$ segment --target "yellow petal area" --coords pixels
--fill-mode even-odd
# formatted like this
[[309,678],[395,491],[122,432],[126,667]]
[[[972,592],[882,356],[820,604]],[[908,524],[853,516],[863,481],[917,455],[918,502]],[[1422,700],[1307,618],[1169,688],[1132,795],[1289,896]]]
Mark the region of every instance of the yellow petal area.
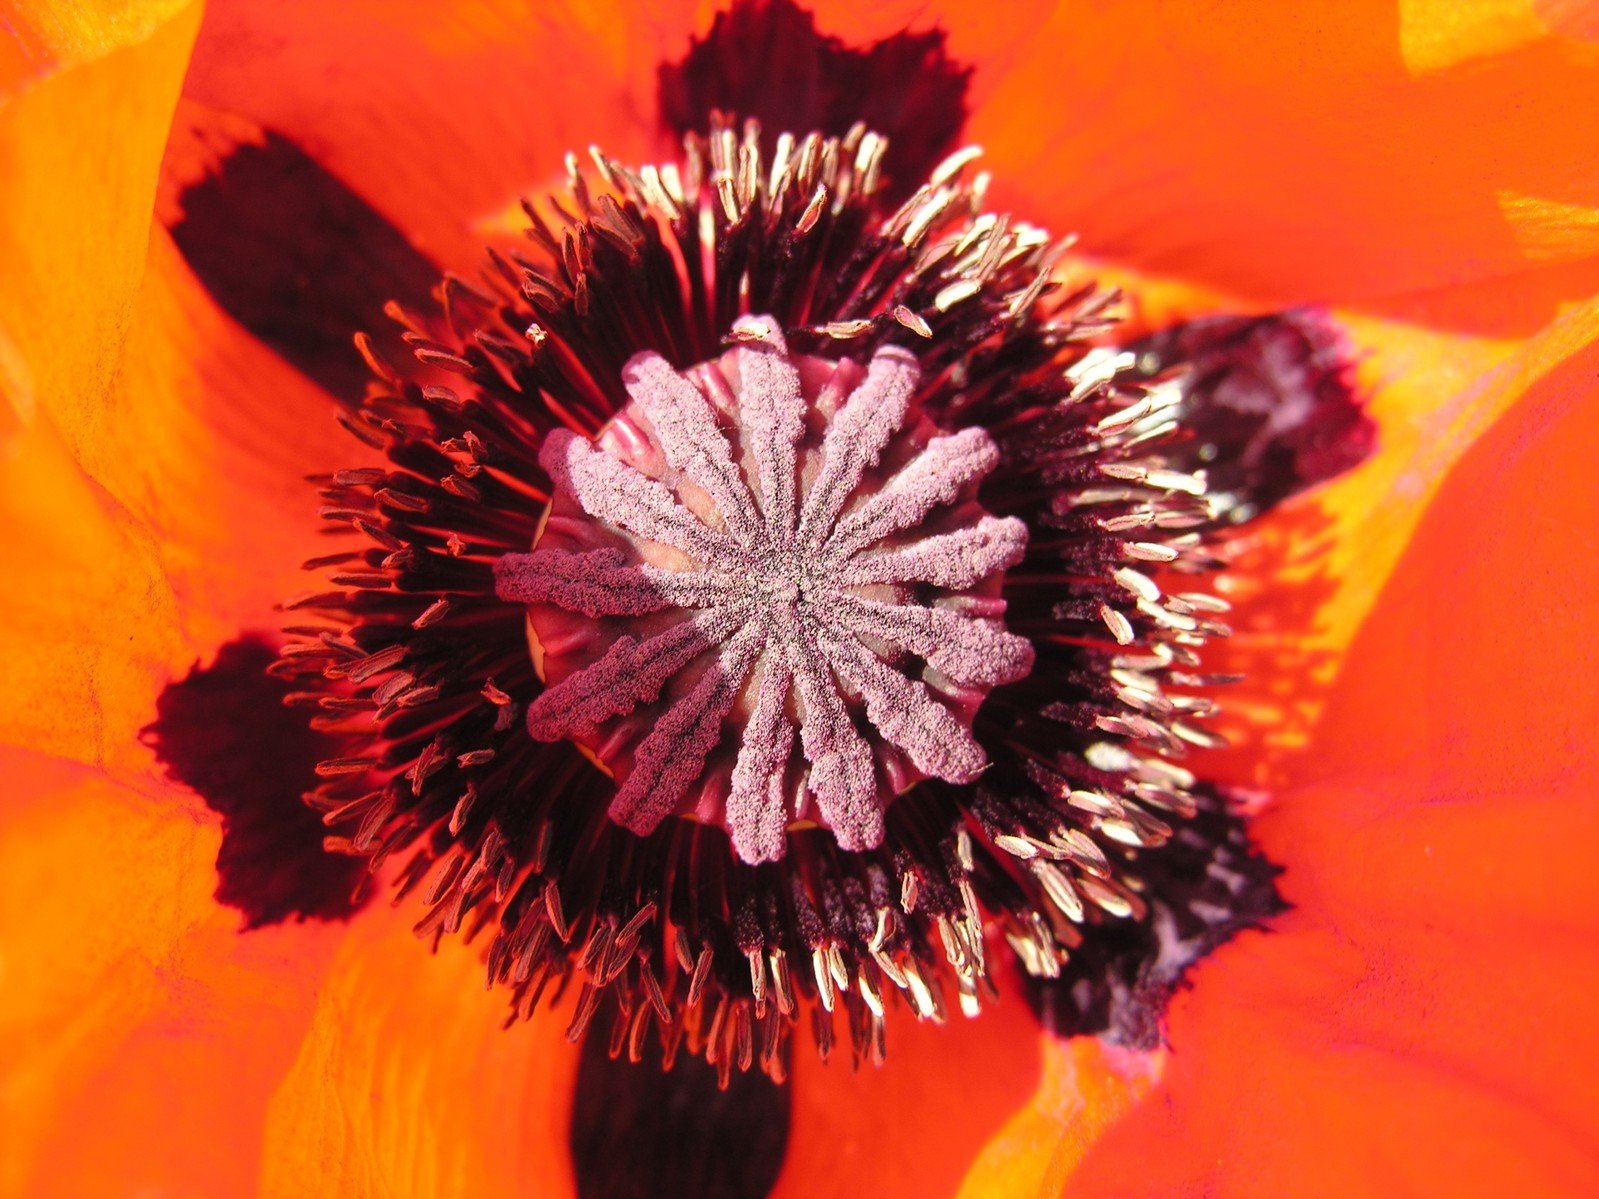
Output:
[[0,1045],[0,1195],[10,1199],[71,1199],[110,1195],[237,1196],[250,1194],[260,1151],[259,1134],[267,1098],[291,1060],[309,1015],[312,986],[341,930],[331,925],[284,926],[240,936],[238,914],[213,902],[218,834],[215,820],[184,791],[147,777],[135,785],[118,784],[95,769],[16,750],[0,750],[5,793],[0,800]]
[[1116,1048],[1091,1037],[1044,1041],[1042,1075],[1037,1093],[982,1150],[964,1179],[956,1199],[1048,1199],[1063,1194],[1069,1176],[1098,1138],[1158,1083],[1165,1057],[1164,1051],[1148,1053]]
[[1515,345],[1431,338],[1421,330],[1344,316],[1355,343],[1371,352],[1360,372],[1377,397],[1373,406],[1386,444],[1368,465],[1325,488],[1320,502],[1337,524],[1336,539],[1321,567],[1338,582],[1337,599],[1329,606],[1327,625],[1317,633],[1332,648],[1346,644],[1453,464],[1538,382],[1599,339],[1599,299],[1573,307],[1528,341]]
[[150,701],[164,679],[193,660],[193,650],[181,629],[176,600],[165,577],[158,548],[140,522],[83,474],[47,423],[42,420],[25,433],[0,442],[0,525],[6,540],[7,567],[0,574],[0,741],[124,770],[142,764],[147,756],[136,736],[151,714]]
[[[196,645],[209,648],[241,626],[273,623],[272,603],[302,585],[298,562],[313,551],[315,498],[303,475],[340,465],[359,450],[335,424],[332,402],[218,310],[161,228],[150,231],[158,167],[196,13],[185,11],[144,43],[49,78],[0,113],[10,128],[7,168],[17,173],[20,185],[0,203],[0,250],[22,266],[0,284],[0,384],[12,397],[12,431],[32,423],[53,425],[67,453],[93,481],[89,489],[147,535],[179,601],[186,630]],[[117,606],[107,604],[102,621],[79,621],[77,632],[124,636]],[[40,534],[73,543],[80,530],[56,519]],[[84,550],[78,567],[92,570],[93,555]]]
[[[105,403],[120,363],[134,297],[143,271],[158,168],[199,17],[198,4],[175,9],[142,39],[123,43],[110,28],[100,34],[117,47],[96,58],[71,63],[0,105],[0,260],[7,265],[0,286],[0,325],[10,346],[6,354],[27,364],[27,380],[0,377],[0,388],[8,393],[25,382],[41,410],[60,409],[68,442],[76,441],[78,427]],[[141,9],[141,20],[154,20],[155,13]],[[99,28],[85,16],[83,30]]]
[[[41,248],[71,232],[53,228],[47,187],[31,174],[26,212],[0,202],[10,235],[36,248],[34,276],[0,281],[0,384],[11,401],[0,424],[0,522],[10,539],[12,566],[0,578],[0,650],[7,664],[7,685],[0,697],[0,740],[123,769],[144,760],[135,740],[161,684],[243,629],[275,625],[274,602],[306,586],[299,562],[316,551],[315,495],[303,475],[345,464],[360,451],[336,425],[331,400],[217,310],[162,229],[148,235],[149,181],[129,162],[106,162],[107,187],[147,213],[144,227],[115,213],[118,228],[105,231],[107,261],[139,259],[101,278],[106,293],[81,298],[74,289],[93,272],[71,256],[99,243],[80,235],[59,255],[59,270]],[[115,56],[50,77],[18,102],[33,104],[59,86],[118,64]],[[78,312],[49,313],[61,303],[82,305]],[[86,180],[57,182],[66,188],[92,188]],[[26,140],[35,136],[31,120],[19,123]],[[139,179],[115,184],[118,169]]]
[[37,74],[52,65],[91,61],[123,47],[141,42],[180,11],[191,6],[191,0],[0,0],[0,27],[10,34],[20,51],[19,58]]
[[1379,426],[1379,449],[1363,466],[1250,525],[1222,590],[1235,602],[1234,637],[1220,648],[1218,667],[1246,675],[1240,686],[1228,690],[1220,726],[1236,747],[1204,757],[1209,776],[1263,786],[1281,785],[1285,766],[1308,742],[1350,644],[1409,544],[1409,538],[1457,460],[1534,386],[1599,338],[1599,300],[1572,308],[1525,343],[1468,339],[1349,313],[1336,314],[1363,359],[1357,372]]
[[[114,405],[134,300],[141,285],[156,171],[198,17],[198,8],[123,7],[109,26],[96,26],[88,10],[29,5],[18,20],[30,29],[49,28],[62,62],[0,105],[0,395],[7,418],[0,422],[0,523],[8,542],[9,564],[0,579],[0,657],[7,663],[0,701],[0,739],[94,762],[139,756],[134,738],[157,680],[190,656],[154,539],[118,498],[82,476],[76,451],[84,430]],[[117,453],[136,457],[137,447],[121,444]]]
[[1402,0],[1398,7],[1400,49],[1406,67],[1416,75],[1439,71],[1458,64],[1514,51],[1547,35],[1549,30],[1537,12],[1534,0]]
[[410,902],[398,908],[372,908],[356,920],[319,994],[312,1026],[268,1109],[260,1193],[266,1199],[338,1199],[389,1195],[411,1199],[525,1195],[559,1199],[574,1193],[566,1143],[578,1050],[562,1037],[571,1004],[542,1009],[533,1019],[505,1029],[509,996],[502,990],[487,991],[479,949],[458,937],[446,938],[433,956],[410,930],[418,906]]
[[1511,191],[1501,191],[1495,194],[1517,241],[1530,260],[1560,260],[1572,254],[1599,254],[1599,211],[1589,206],[1521,194]]

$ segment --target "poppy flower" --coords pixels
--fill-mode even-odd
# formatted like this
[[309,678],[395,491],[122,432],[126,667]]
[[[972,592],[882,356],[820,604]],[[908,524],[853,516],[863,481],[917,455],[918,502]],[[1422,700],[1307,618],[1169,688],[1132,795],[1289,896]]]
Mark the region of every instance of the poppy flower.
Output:
[[[1592,21],[1572,6],[1346,5],[1333,14],[1250,4],[1202,14],[1160,5],[799,7],[773,0],[706,14],[689,5],[508,7],[133,4],[101,12],[16,5],[0,57],[6,173],[0,360],[6,574],[0,1017],[6,1042],[3,1193],[1051,1194],[1593,1193],[1596,1181],[1593,883],[1580,849],[1595,822],[1585,642],[1594,380]],[[706,612],[686,682],[652,643],[666,609]],[[802,559],[803,597],[726,538]],[[1224,556],[1234,637],[1220,642],[1210,582]],[[804,599],[814,646],[773,623]],[[1172,736],[1203,748],[1179,768],[1156,751]],[[569,185],[566,149],[604,147]],[[1110,326],[1104,285],[1121,287],[1130,312]],[[1038,227],[1081,237],[1053,259]],[[682,914],[673,887],[718,900]]]

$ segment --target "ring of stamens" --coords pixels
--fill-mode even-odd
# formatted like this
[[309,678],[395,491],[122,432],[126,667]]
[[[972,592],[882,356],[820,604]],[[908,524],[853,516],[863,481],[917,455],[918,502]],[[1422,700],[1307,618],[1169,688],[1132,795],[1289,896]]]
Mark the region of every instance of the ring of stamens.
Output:
[[[978,1008],[995,984],[993,945],[1002,939],[1032,975],[1071,975],[1075,948],[1102,924],[1145,917],[1141,862],[1208,800],[1177,759],[1189,746],[1212,744],[1199,651],[1225,605],[1177,580],[1216,568],[1200,535],[1224,514],[1202,477],[1175,465],[1185,412],[1175,373],[1140,375],[1131,355],[1101,346],[1116,296],[1062,280],[1059,247],[1033,227],[982,211],[986,181],[963,150],[892,212],[879,199],[883,141],[860,128],[841,140],[720,127],[687,142],[681,163],[630,171],[596,151],[586,174],[573,157],[567,198],[530,208],[530,247],[470,283],[448,276],[439,314],[398,313],[417,362],[401,373],[363,339],[375,380],[349,428],[388,461],[322,479],[325,521],[358,540],[314,562],[331,584],[287,604],[296,619],[277,671],[301,683],[293,699],[351,748],[323,765],[313,801],[336,832],[330,843],[380,862],[401,853],[400,889],[421,892],[425,934],[485,929],[489,978],[510,987],[518,1014],[576,982],[570,1036],[606,1018],[614,1053],[702,1053],[724,1071],[754,1065],[784,1075],[793,1031],[803,1026],[825,1055],[842,1035],[858,1058],[881,1059],[891,996],[925,1019]],[[526,604],[565,612],[523,567],[555,543],[534,546],[543,512],[559,494],[559,447],[592,444],[629,404],[628,365],[650,350],[678,370],[715,361],[746,312],[768,314],[791,354],[853,364],[915,360],[920,436],[979,438],[994,451],[973,523],[1020,521],[1028,533],[1021,557],[1003,537],[1003,628],[990,608],[986,635],[1025,639],[1037,662],[1023,678],[1013,658],[968,725],[988,766],[973,780],[974,758],[934,770],[890,805],[891,786],[873,786],[882,840],[870,815],[825,829],[784,818],[780,861],[771,819],[754,820],[744,861],[717,823],[651,816],[629,832],[608,816],[619,787],[568,741],[530,736],[526,713],[554,720],[547,697],[583,670],[541,682],[528,653]],[[629,569],[652,565],[633,543],[613,546]],[[746,728],[762,725],[759,677]]]

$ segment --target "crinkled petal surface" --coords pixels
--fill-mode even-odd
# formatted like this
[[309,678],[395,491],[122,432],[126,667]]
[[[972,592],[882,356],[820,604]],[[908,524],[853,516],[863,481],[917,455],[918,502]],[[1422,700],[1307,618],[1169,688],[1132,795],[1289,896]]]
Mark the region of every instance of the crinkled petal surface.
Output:
[[18,750],[2,750],[0,766],[7,783],[0,825],[0,1040],[9,1046],[0,1085],[0,1194],[35,1199],[123,1194],[242,1195],[253,1193],[268,1100],[288,1069],[310,1022],[315,983],[340,935],[335,926],[296,924],[239,936],[239,914],[212,901],[218,834],[211,816],[183,790],[148,778],[135,785],[116,784],[95,768]]
[[504,996],[485,989],[482,963],[473,947],[451,937],[430,957],[416,941],[406,910],[378,908],[353,925],[317,994],[316,1010],[296,1058],[282,1077],[266,1114],[259,1195],[292,1199],[311,1194],[338,1199],[390,1194],[415,1199],[529,1194],[555,1199],[574,1194],[566,1138],[579,1050],[561,1036],[571,1004],[546,1005],[534,1018],[507,1029]]
[[200,15],[197,3],[140,13],[126,29],[53,6],[29,6],[33,20],[48,26],[56,17],[76,27],[43,78],[17,82],[10,95],[0,96],[0,252],[7,264],[5,284],[0,289],[0,384],[17,419],[30,420],[37,409],[68,405],[92,411],[112,386],[144,264],[159,162]]
[[[6,661],[5,686],[0,689],[0,735],[7,741],[88,759],[116,758],[133,745],[141,705],[153,696],[159,676],[182,660],[188,647],[158,545],[139,517],[79,469],[82,425],[115,405],[125,345],[143,276],[156,171],[199,12],[192,6],[140,16],[91,36],[86,17],[75,34],[62,26],[47,64],[0,101],[0,256],[7,264],[0,295],[0,512],[7,533],[9,560],[0,582],[0,656]],[[16,19],[29,28],[51,27],[54,10],[30,10]]]

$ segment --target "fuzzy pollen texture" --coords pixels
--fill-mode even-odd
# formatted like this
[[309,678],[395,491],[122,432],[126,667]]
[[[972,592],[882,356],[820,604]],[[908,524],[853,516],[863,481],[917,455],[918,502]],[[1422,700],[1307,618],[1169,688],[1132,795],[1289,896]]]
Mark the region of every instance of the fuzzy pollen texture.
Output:
[[[734,322],[740,347],[683,375],[649,351],[623,368],[631,400],[594,443],[561,429],[546,437],[540,460],[556,491],[534,553],[505,555],[496,566],[499,596],[527,603],[546,689],[528,708],[528,731],[540,741],[574,738],[592,749],[619,785],[608,812],[618,824],[646,835],[674,812],[722,824],[745,863],[780,859],[790,823],[806,820],[830,829],[846,851],[878,848],[888,800],[922,778],[971,783],[988,763],[970,728],[987,691],[1026,676],[1034,657],[1030,642],[1002,629],[1001,574],[1025,553],[1026,527],[1019,519],[989,517],[968,497],[997,461],[998,449],[979,427],[942,435],[912,407],[921,374],[913,354],[894,345],[879,347],[864,368],[848,359],[791,358],[776,321],[762,316]],[[913,678],[896,667],[912,658],[921,666]]]
[[936,1021],[985,1006],[1008,959],[1036,978],[1061,978],[1107,929],[1151,919],[1151,864],[1200,811],[1185,752],[1215,743],[1201,647],[1227,630],[1207,580],[1218,564],[1205,533],[1226,523],[1229,501],[1185,460],[1183,363],[1149,364],[1114,343],[1116,298],[1062,269],[1063,242],[987,207],[975,149],[955,152],[898,202],[884,193],[885,140],[868,130],[770,136],[752,121],[687,136],[678,161],[630,169],[598,151],[571,160],[567,194],[527,205],[528,243],[470,280],[447,275],[435,311],[394,311],[415,358],[401,369],[360,339],[374,377],[348,426],[379,461],[320,479],[331,549],[311,564],[328,582],[290,601],[290,641],[274,670],[295,684],[289,699],[354,749],[322,762],[313,799],[337,848],[385,865],[421,903],[420,933],[479,935],[490,981],[508,988],[514,1017],[571,988],[570,1037],[595,1033],[615,1057],[702,1055],[724,1081],[737,1069],[786,1076],[795,1041],[879,1062],[893,1010]]

